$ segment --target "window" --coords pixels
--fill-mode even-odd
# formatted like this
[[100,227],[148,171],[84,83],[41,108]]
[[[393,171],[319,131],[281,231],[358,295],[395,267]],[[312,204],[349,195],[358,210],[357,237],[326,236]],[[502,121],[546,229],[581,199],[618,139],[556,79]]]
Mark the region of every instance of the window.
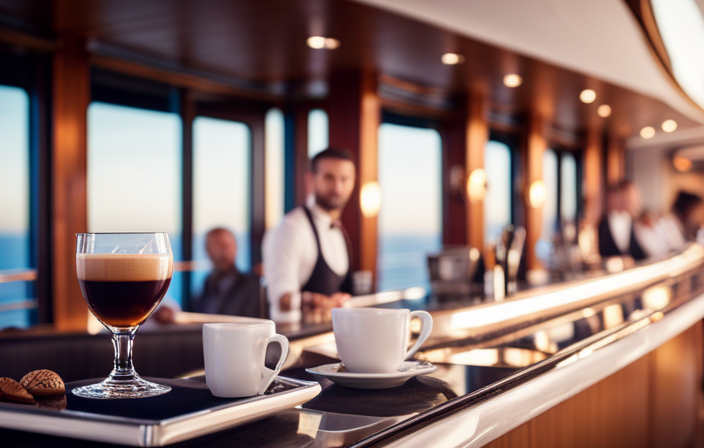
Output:
[[561,159],[560,213],[562,221],[567,222],[576,222],[578,198],[577,185],[577,165],[575,157],[572,153],[564,152]]
[[321,109],[314,109],[309,112],[308,121],[308,154],[311,158],[320,151],[328,147],[328,134],[329,130],[328,117],[327,113]]
[[[182,255],[181,244],[181,207],[182,195],[181,186],[182,158],[181,135],[181,120],[178,114],[94,102],[89,106],[88,115],[88,228],[92,232],[119,231],[168,231],[175,260],[180,260]],[[175,273],[167,297],[180,302],[182,297],[180,273]]]
[[382,291],[403,289],[416,286],[429,286],[426,264],[426,254],[442,248],[442,192],[441,179],[442,155],[440,135],[435,130],[383,123],[379,130],[379,180],[382,200],[379,216],[378,236],[379,240],[378,277],[378,289]]
[[558,178],[559,174],[558,169],[558,156],[553,149],[546,149],[543,154],[543,178],[546,194],[546,200],[543,206],[543,213],[541,237],[547,241],[552,241],[555,232],[559,229],[558,214]]
[[[0,271],[31,268],[30,245],[30,218],[29,115],[29,97],[23,89],[0,85],[0,152],[0,226]],[[33,282],[18,281],[0,284],[0,325],[0,329],[8,327],[26,327],[33,323],[33,311],[27,308],[29,299],[33,302]]]
[[500,236],[502,228],[511,223],[511,151],[508,145],[502,142],[491,140],[485,146],[484,162],[487,186],[487,190],[484,200],[485,242],[491,242]]
[[[197,117],[193,124],[194,143],[193,148],[193,258],[196,262],[209,260],[205,249],[205,236],[208,231],[216,227],[223,227],[233,232],[236,238],[238,246],[236,264],[241,271],[249,271],[251,257],[250,243],[251,151],[251,133],[249,127],[242,123],[205,117]],[[200,292],[208,270],[193,271],[192,289],[194,293]]]
[[266,116],[265,127],[265,145],[266,157],[265,162],[266,190],[265,194],[266,210],[266,215],[265,220],[267,229],[276,226],[281,222],[284,212],[285,184],[285,174],[284,119],[283,114],[280,109],[274,108],[269,110]]

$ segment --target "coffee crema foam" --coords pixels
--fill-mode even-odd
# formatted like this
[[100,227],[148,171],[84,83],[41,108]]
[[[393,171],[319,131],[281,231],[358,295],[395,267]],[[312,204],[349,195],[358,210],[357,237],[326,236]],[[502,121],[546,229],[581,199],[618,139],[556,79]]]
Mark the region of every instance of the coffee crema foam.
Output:
[[156,281],[165,280],[172,277],[173,269],[173,256],[168,254],[77,254],[76,262],[78,279],[85,281],[122,281],[126,282],[145,281]]

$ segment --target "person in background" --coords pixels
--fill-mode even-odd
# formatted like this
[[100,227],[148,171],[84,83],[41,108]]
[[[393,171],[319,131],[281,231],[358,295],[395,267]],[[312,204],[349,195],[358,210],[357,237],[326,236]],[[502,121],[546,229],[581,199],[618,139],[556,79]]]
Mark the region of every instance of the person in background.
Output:
[[350,297],[351,283],[348,238],[339,222],[340,216],[354,189],[356,172],[351,152],[342,149],[330,148],[315,155],[311,162],[311,171],[305,176],[309,191],[313,191],[305,206],[297,208],[286,214],[280,225],[266,233],[263,244],[263,262],[272,319],[278,322],[312,322],[325,318],[331,308],[340,306]]
[[209,231],[206,236],[206,250],[214,268],[205,280],[202,294],[194,304],[194,311],[201,313],[214,314],[223,314],[250,317],[260,317],[260,299],[262,292],[260,280],[257,276],[239,272],[235,264],[237,252],[237,244],[236,239],[232,232],[224,228],[216,228]]
[[602,257],[623,256],[629,256],[636,260],[646,259],[646,255],[635,236],[633,221],[640,213],[640,193],[632,182],[625,180],[609,188],[607,194],[606,214],[598,224],[598,238],[599,252]]
[[668,239],[667,230],[664,225],[664,218],[658,218],[655,214],[648,210],[644,210],[634,224],[634,229],[637,240],[643,249],[648,258],[662,258],[669,254],[672,248],[669,243]]

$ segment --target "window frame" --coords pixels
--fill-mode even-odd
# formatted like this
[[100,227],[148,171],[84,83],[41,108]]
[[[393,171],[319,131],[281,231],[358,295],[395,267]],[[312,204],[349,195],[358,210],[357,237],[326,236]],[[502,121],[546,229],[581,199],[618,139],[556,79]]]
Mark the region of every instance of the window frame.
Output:
[[182,261],[186,267],[181,274],[181,303],[184,310],[191,310],[192,294],[192,271],[190,264],[193,260],[193,121],[199,116],[243,123],[249,128],[251,135],[249,151],[251,166],[249,208],[250,212],[250,264],[253,269],[261,262],[261,243],[265,230],[265,148],[264,144],[266,112],[272,107],[281,107],[276,102],[245,100],[240,98],[177,87],[170,84],[100,68],[91,67],[91,103],[99,101],[104,103],[162,112],[177,113],[182,121],[181,150],[181,211],[181,225]]
[[0,72],[0,84],[23,89],[27,94],[29,99],[28,136],[29,150],[29,264],[36,272],[36,278],[28,287],[28,296],[35,298],[36,302],[30,321],[37,324],[48,324],[53,322],[53,304],[51,298],[51,224],[48,218],[51,212],[51,154],[50,129],[51,123],[50,102],[52,63],[51,55],[28,51],[19,53],[14,46],[0,44],[0,66],[4,67]]
[[[381,112],[381,116],[377,130],[377,140],[380,127],[384,124],[388,124],[423,129],[430,129],[435,130],[440,138],[440,192],[441,196],[440,203],[440,237],[441,247],[446,245],[446,230],[447,211],[446,198],[448,194],[446,187],[446,174],[447,144],[446,123],[442,120],[412,115],[407,115],[392,111],[382,107]],[[375,290],[379,290],[381,276],[378,275],[379,269],[379,265],[375,274],[376,282],[374,286]],[[379,232],[377,229],[377,264],[380,255]]]

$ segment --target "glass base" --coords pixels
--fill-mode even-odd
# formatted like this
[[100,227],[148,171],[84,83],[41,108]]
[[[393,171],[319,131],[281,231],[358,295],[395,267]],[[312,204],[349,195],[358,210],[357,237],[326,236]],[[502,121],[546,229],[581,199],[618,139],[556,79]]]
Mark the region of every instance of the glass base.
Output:
[[150,382],[137,377],[137,378],[126,380],[117,380],[110,378],[98,383],[73,389],[72,393],[77,396],[85,398],[100,399],[118,399],[141,398],[151,397],[161,395],[171,391],[171,387]]

